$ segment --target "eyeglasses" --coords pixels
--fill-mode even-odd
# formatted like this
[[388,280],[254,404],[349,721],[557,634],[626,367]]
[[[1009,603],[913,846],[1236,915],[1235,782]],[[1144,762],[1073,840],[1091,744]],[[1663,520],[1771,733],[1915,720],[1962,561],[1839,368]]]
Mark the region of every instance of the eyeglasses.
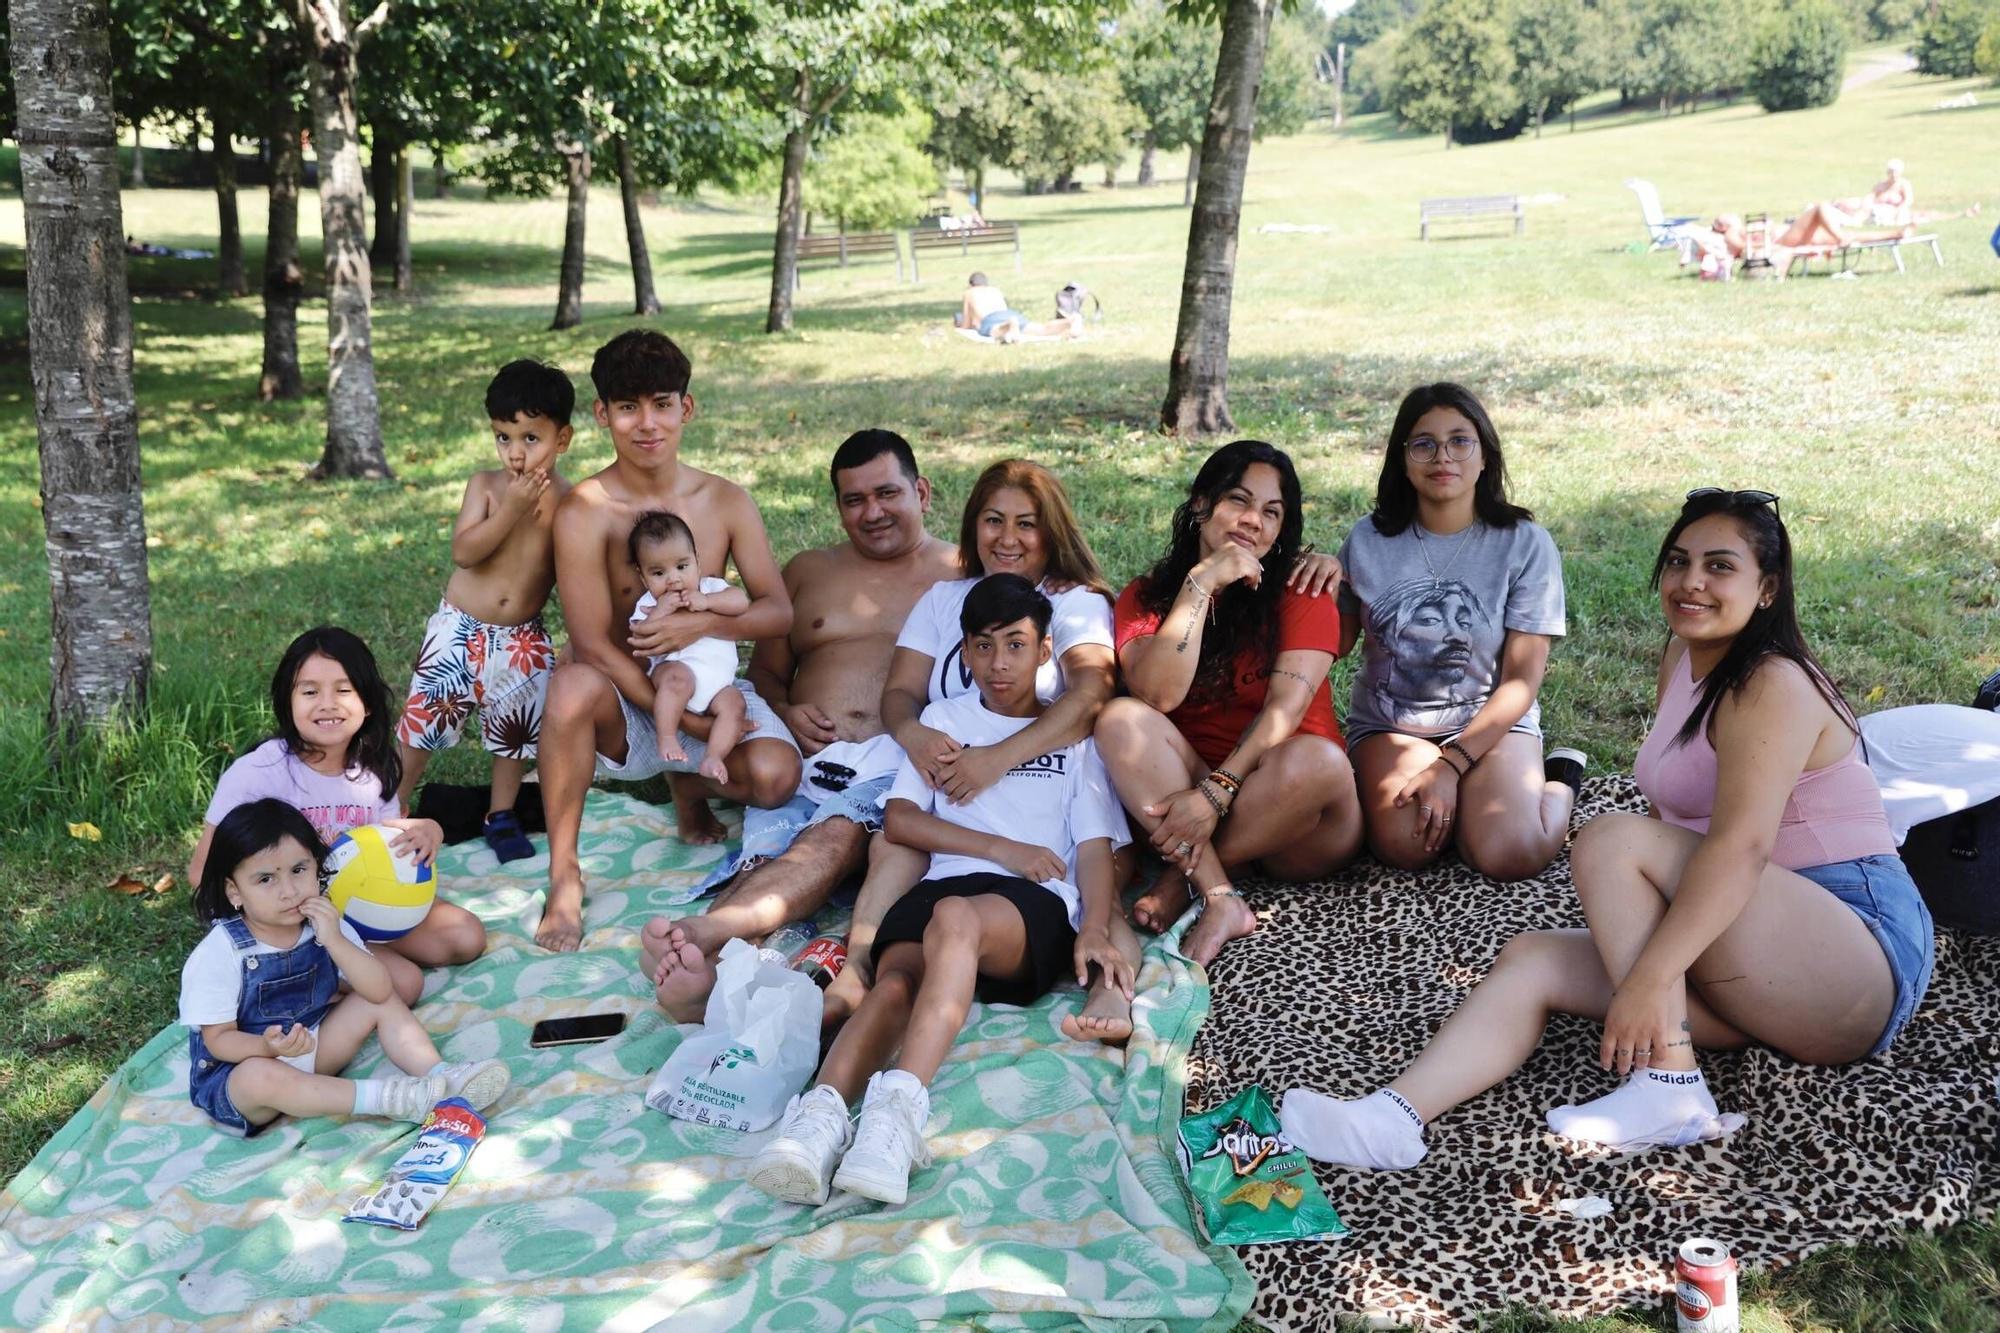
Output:
[[1405,442],[1404,449],[1409,457],[1422,465],[1436,461],[1441,452],[1448,461],[1465,462],[1478,447],[1479,442],[1475,439],[1456,435],[1444,443],[1425,437]]
[[1684,509],[1696,506],[1705,502],[1719,500],[1725,503],[1769,504],[1773,510],[1774,516],[1782,518],[1779,502],[1780,497],[1774,493],[1758,489],[1732,490],[1716,487],[1701,487],[1687,492],[1684,498]]

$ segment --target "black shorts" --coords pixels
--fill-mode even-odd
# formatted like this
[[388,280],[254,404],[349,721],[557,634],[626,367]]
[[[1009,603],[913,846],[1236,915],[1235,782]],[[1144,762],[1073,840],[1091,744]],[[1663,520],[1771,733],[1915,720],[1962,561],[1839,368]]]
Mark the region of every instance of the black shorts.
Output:
[[1021,916],[1026,940],[1027,977],[1017,980],[979,975],[975,995],[982,1002],[1027,1006],[1042,997],[1066,976],[1073,977],[1076,933],[1069,923],[1067,904],[1054,893],[1030,881],[1013,876],[985,872],[921,882],[887,911],[873,946],[872,962],[877,970],[888,946],[903,942],[921,943],[938,901],[948,898],[992,895],[1006,899]]

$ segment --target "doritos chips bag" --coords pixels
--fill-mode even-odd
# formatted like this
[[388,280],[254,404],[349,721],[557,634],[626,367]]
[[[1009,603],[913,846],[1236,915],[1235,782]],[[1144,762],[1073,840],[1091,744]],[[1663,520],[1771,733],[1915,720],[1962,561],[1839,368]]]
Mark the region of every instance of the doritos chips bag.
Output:
[[1247,1244],[1345,1235],[1348,1229],[1318,1187],[1308,1159],[1285,1138],[1267,1096],[1260,1087],[1252,1085],[1218,1108],[1181,1120],[1180,1152],[1191,1190],[1199,1203],[1210,1240],[1224,1244]]

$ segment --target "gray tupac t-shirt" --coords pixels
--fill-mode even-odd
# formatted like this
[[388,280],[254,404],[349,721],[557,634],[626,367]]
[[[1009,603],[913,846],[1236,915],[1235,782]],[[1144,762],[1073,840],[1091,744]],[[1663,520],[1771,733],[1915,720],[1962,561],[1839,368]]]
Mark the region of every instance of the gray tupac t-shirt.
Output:
[[[1341,614],[1361,626],[1364,650],[1344,726],[1350,742],[1372,732],[1391,731],[1430,737],[1462,730],[1486,703],[1495,684],[1506,631],[1562,637],[1567,627],[1560,555],[1545,528],[1526,520],[1504,529],[1478,522],[1450,537],[1426,532],[1415,522],[1395,537],[1382,535],[1371,517],[1359,521],[1338,553],[1347,579],[1340,593]],[[1539,701],[1517,727],[1539,735]]]

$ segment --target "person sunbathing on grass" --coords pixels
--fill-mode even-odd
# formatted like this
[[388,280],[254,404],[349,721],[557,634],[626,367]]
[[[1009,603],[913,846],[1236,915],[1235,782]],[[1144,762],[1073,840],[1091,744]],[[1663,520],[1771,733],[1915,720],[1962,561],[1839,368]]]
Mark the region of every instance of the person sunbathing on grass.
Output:
[[1299,484],[1290,456],[1266,443],[1239,439],[1206,459],[1173,517],[1171,546],[1150,571],[1123,589],[1115,610],[1118,659],[1131,697],[1111,700],[1100,713],[1094,737],[1124,805],[1168,865],[1134,909],[1134,921],[1147,930],[1166,930],[1193,896],[1203,911],[1182,945],[1190,960],[1212,962],[1226,942],[1253,932],[1256,919],[1232,886],[1231,874],[1251,866],[1287,881],[1319,878],[1352,858],[1362,842],[1362,819],[1354,775],[1342,746],[1327,676],[1340,648],[1340,619],[1335,600],[1296,589],[1302,528]]
[[1354,1101],[1299,1087],[1285,1093],[1279,1113],[1287,1137],[1316,1159],[1365,1169],[1408,1169],[1425,1157],[1424,1125],[1516,1071],[1534,1052],[1550,1015],[1563,1012],[1603,1022],[1599,1066],[1625,1079],[1611,1094],[1547,1112],[1556,1135],[1624,1150],[1689,1143],[1727,1133],[1695,1054],[1760,1042],[1806,1064],[1842,1064],[1885,1052],[1911,1018],[1929,983],[1934,957],[1932,920],[1895,847],[1877,783],[1864,761],[1854,714],[1807,646],[1796,622],[1791,544],[1770,492],[1693,490],[1659,550],[1652,576],[1671,635],[1657,677],[1657,717],[1634,766],[1649,812],[1603,814],[1584,827],[1572,851],[1572,873],[1588,928],[1522,933],[1504,945],[1490,972],[1413,1063],[1384,1088]]
[[[966,1021],[973,1000],[1031,1005],[1065,975],[1085,984],[1094,972],[1130,1000],[1135,970],[1112,936],[1117,905],[1112,855],[1128,836],[1124,817],[1091,740],[1082,737],[1013,764],[976,795],[954,802],[906,756],[886,800],[889,839],[931,855],[927,878],[888,912],[873,945],[876,983],[832,1044],[813,1089],[791,1100],[777,1133],[751,1165],[750,1183],[782,1200],[819,1205],[834,1187],[894,1205],[906,1201],[912,1168],[928,1164],[928,1088]],[[1036,679],[1051,657],[1049,599],[1018,574],[996,574],[983,579],[965,596],[960,614],[962,659],[978,690],[938,700],[923,710],[922,723],[965,747],[997,745],[1032,728],[1043,710]],[[850,1123],[849,1106],[862,1101],[858,1126]]]
[[1061,316],[1049,321],[1032,321],[1023,313],[1010,307],[1003,293],[991,285],[985,273],[973,272],[958,313],[954,315],[953,326],[975,332],[981,337],[998,342],[1018,342],[1027,339],[1062,339],[1082,336],[1084,325],[1082,316]]

